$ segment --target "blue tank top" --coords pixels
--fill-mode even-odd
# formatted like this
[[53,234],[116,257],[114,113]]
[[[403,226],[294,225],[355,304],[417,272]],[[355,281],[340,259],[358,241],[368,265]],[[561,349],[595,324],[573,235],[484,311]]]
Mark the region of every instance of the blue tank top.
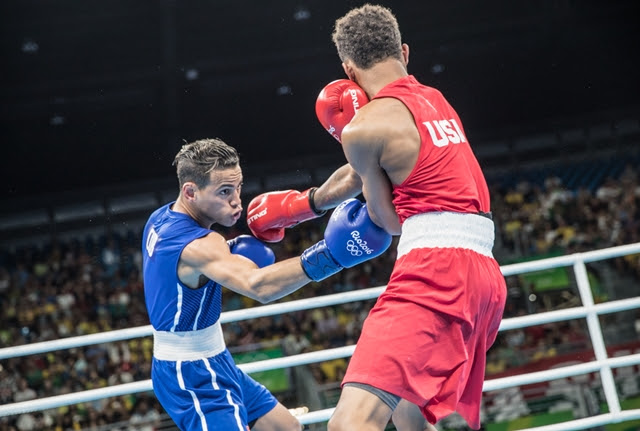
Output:
[[220,285],[210,280],[202,287],[195,289],[190,288],[179,281],[177,273],[178,262],[185,246],[194,240],[207,235],[213,231],[202,227],[188,215],[171,210],[172,202],[161,207],[151,214],[144,228],[142,244],[144,292],[146,305],[151,324],[155,330],[177,332],[203,329],[212,325],[219,319],[222,306],[222,290]]

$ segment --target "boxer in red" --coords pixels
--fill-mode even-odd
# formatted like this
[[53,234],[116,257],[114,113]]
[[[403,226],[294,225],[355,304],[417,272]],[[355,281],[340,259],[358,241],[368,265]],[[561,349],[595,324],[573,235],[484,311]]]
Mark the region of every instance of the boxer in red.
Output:
[[282,240],[285,228],[318,216],[347,198],[363,193],[372,221],[394,235],[400,235],[395,266],[387,286],[370,312],[345,376],[341,396],[328,426],[328,430],[383,430],[391,418],[398,430],[424,430],[452,412],[458,412],[474,430],[480,428],[480,407],[487,351],[495,340],[506,300],[506,285],[498,264],[492,255],[494,225],[491,218],[489,193],[484,176],[470,146],[459,116],[439,91],[418,82],[407,70],[409,47],[402,43],[397,21],[389,9],[368,4],[351,11],[336,21],[333,39],[348,79],[331,82],[319,95],[316,110],[321,123],[342,145],[348,164],[340,168],[320,187],[301,192],[290,190],[266,193],[254,199],[248,207],[248,225],[256,237],[269,241]]

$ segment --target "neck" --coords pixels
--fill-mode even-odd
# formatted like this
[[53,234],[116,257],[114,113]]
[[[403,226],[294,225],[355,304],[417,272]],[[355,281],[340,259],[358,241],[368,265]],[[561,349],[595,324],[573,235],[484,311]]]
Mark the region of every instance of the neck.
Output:
[[171,209],[176,212],[182,213],[187,215],[196,221],[200,226],[208,228],[214,223],[206,221],[203,217],[198,215],[198,211],[181,197],[180,195],[176,200]]
[[357,77],[357,82],[365,91],[370,99],[374,97],[381,89],[390,83],[408,75],[406,67],[399,61],[394,59],[390,59],[376,64],[370,68],[365,70],[361,70]]

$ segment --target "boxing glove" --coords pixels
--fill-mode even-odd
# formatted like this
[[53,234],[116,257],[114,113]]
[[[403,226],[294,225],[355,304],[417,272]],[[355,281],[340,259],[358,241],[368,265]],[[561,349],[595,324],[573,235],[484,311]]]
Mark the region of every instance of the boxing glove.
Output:
[[301,262],[306,274],[313,280],[318,281],[322,280],[344,268],[348,268],[378,256],[388,249],[393,238],[385,230],[374,224],[368,213],[366,204],[356,199],[349,199],[338,205],[331,216],[324,233],[324,239],[305,250],[301,256]]
[[275,261],[275,255],[273,251],[259,240],[249,235],[241,235],[239,236],[227,241],[231,253],[241,255],[253,261],[260,268],[273,264]]
[[322,216],[327,211],[319,211],[314,207],[313,198],[316,188],[312,188],[302,192],[291,190],[277,191],[262,194],[254,198],[249,204],[247,211],[247,225],[255,237],[266,242],[278,242],[284,238],[284,229],[294,226],[299,223]]
[[358,86],[355,82],[347,79],[340,79],[332,82],[325,86],[318,96],[315,107],[317,117],[324,128],[336,139],[341,143],[342,132],[345,126],[352,120],[359,108],[368,103],[368,98],[363,89]]

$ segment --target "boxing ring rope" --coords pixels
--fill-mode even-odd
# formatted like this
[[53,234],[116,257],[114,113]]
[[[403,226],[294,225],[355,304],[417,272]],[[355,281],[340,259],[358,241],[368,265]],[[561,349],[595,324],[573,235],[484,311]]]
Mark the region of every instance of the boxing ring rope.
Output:
[[[626,245],[557,257],[501,266],[502,272],[506,276],[572,265],[583,306],[505,319],[501,322],[500,331],[522,328],[531,326],[585,317],[595,356],[594,361],[531,373],[487,380],[482,387],[485,392],[595,372],[599,372],[609,413],[529,429],[537,431],[560,431],[579,430],[611,423],[617,423],[640,418],[640,409],[622,410],[616,389],[612,369],[640,364],[640,353],[612,358],[608,357],[598,316],[606,314],[640,308],[640,297],[617,300],[599,304],[594,304],[585,263],[640,253],[640,243]],[[384,286],[338,294],[334,294],[222,313],[221,322],[226,323],[284,313],[376,298],[384,290]],[[135,382],[5,405],[0,407],[0,417],[53,408],[111,397],[153,390],[150,380]],[[49,341],[0,349],[0,360],[3,359],[148,336],[152,334],[151,325]],[[350,357],[355,349],[354,345],[237,365],[244,371],[250,373]],[[328,420],[334,409],[330,408],[302,414],[298,418],[302,424],[311,424]]]

